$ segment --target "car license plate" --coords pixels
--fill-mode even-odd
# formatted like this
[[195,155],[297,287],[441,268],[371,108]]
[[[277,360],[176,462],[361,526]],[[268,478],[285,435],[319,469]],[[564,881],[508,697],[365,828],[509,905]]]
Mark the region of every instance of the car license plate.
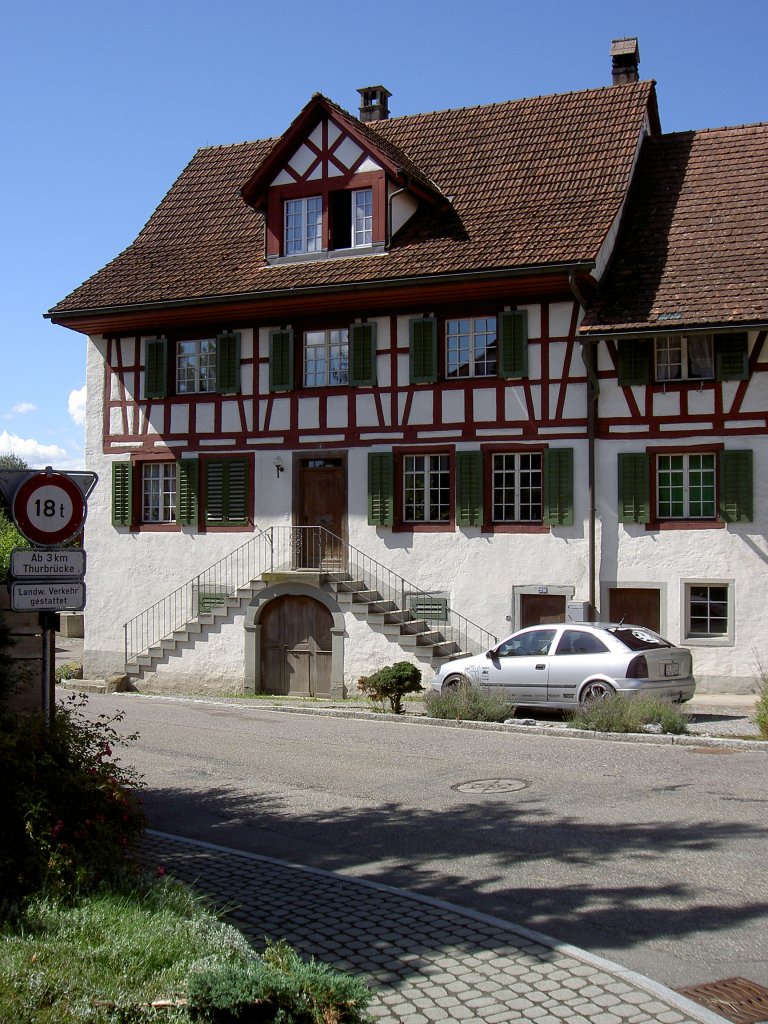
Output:
[[664,666],[664,676],[675,676],[679,675],[679,663],[666,663]]

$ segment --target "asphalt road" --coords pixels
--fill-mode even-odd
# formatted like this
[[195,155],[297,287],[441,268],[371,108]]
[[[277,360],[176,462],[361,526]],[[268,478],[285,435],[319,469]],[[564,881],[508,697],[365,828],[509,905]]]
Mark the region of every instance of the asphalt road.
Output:
[[760,751],[644,745],[422,726],[383,719],[364,721],[281,713],[253,704],[222,704],[117,694],[89,698],[92,714],[125,709],[124,731],[139,730],[141,739],[121,754],[143,772],[147,783],[146,806],[153,828],[418,891],[509,920],[602,955],[674,988],[740,976],[768,985],[768,757]]

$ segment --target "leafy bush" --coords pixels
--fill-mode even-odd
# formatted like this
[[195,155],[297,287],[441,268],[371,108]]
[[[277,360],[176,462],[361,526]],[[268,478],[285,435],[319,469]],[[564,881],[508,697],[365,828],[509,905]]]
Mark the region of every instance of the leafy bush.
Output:
[[63,705],[56,706],[50,726],[40,715],[17,718],[7,713],[0,715],[0,753],[5,791],[2,829],[0,833],[0,917],[9,914],[23,898],[40,889],[65,898],[91,889],[100,882],[118,879],[129,869],[126,854],[139,838],[145,823],[138,796],[141,781],[135,769],[121,765],[113,756],[113,746],[133,737],[120,738],[114,726],[122,720],[122,713],[89,721],[83,711],[87,701],[74,693]]
[[380,670],[367,677],[361,677],[358,681],[358,688],[373,701],[381,703],[388,699],[392,713],[403,714],[402,701],[405,694],[422,691],[422,677],[420,669],[409,662],[401,661]]
[[763,739],[768,739],[768,681],[762,687],[758,698],[754,720],[758,728]]
[[440,693],[432,690],[426,694],[424,700],[427,716],[439,719],[451,719],[467,721],[500,722],[512,717],[516,706],[498,694],[489,694],[478,688],[470,687],[460,687]]
[[76,662],[70,662],[56,668],[54,672],[56,684],[68,679],[83,679],[83,673],[82,665]]
[[12,550],[17,547],[29,547],[28,543],[18,530],[4,509],[0,508],[0,583],[7,583],[10,578],[10,563]]
[[189,1010],[193,1018],[213,1022],[280,1022],[284,1024],[355,1024],[370,1020],[365,1010],[372,995],[361,980],[334,970],[327,965],[312,960],[307,964],[284,942],[269,945],[261,956],[246,964],[231,960],[191,974],[188,987]]
[[647,731],[645,726],[658,726],[664,734],[683,734],[687,732],[687,714],[676,706],[648,697],[626,698],[619,695],[615,695],[601,700],[592,702],[570,713],[569,717],[571,726],[580,729],[619,733],[636,733]]

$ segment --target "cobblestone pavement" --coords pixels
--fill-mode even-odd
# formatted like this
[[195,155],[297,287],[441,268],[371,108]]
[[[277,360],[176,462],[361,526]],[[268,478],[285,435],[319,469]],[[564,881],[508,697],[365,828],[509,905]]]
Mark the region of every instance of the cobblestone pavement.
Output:
[[227,917],[259,946],[265,937],[285,939],[303,954],[366,977],[376,993],[370,1012],[381,1024],[439,1024],[453,1022],[563,1024],[724,1024],[724,1019],[656,983],[608,961],[501,920],[399,889],[152,831],[148,833],[142,855],[147,864],[162,864],[168,872],[207,894],[225,909]]

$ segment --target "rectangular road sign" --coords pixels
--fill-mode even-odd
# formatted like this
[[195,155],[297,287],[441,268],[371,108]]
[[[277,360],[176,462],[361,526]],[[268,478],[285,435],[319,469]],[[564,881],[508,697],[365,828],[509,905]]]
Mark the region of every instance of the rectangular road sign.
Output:
[[28,582],[14,582],[11,586],[11,608],[15,611],[79,611],[85,608],[85,584],[80,581],[58,582]]
[[81,548],[65,548],[53,550],[17,548],[11,552],[11,576],[17,579],[36,580],[48,580],[52,582],[65,582],[71,580],[82,580],[85,573],[85,551]]

